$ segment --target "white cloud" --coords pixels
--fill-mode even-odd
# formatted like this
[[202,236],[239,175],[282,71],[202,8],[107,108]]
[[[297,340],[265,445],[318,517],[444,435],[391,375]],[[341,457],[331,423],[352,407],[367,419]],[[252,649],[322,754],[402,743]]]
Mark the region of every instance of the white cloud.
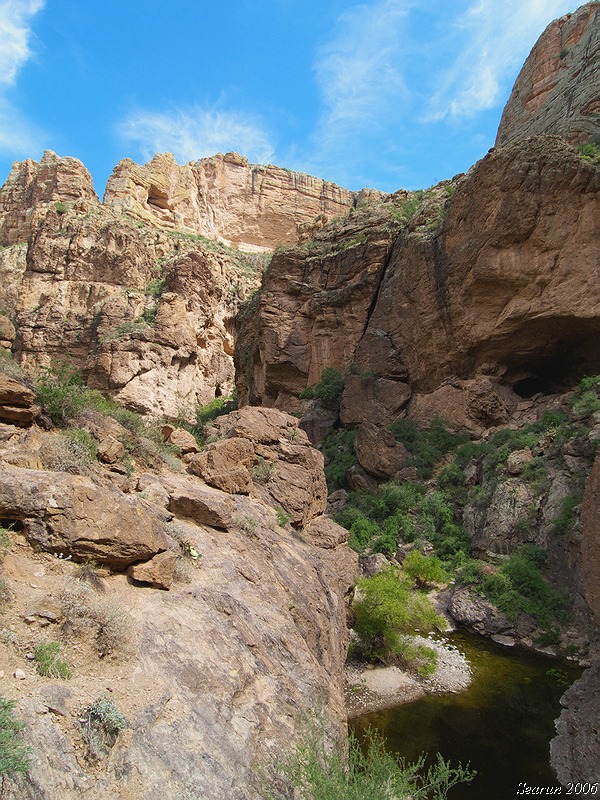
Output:
[[30,22],[32,17],[44,7],[44,0],[0,0],[0,151],[19,157],[39,149],[42,139],[39,131],[23,116],[19,110],[6,96],[7,91],[16,84],[19,70],[31,55],[29,41],[31,33]]
[[419,4],[413,0],[380,0],[375,3],[355,5],[338,18],[336,35],[318,50],[315,66],[316,77],[322,92],[324,107],[319,126],[318,139],[321,147],[333,146],[339,139],[366,131],[377,125],[388,110],[408,96],[408,90],[401,70],[402,56],[406,43],[403,33],[409,10]]
[[492,108],[502,100],[514,75],[545,28],[552,20],[568,11],[573,6],[569,0],[504,0],[500,3],[495,0],[477,0],[462,14],[458,14],[451,29],[446,34],[458,55],[449,61],[443,70],[436,70],[439,81],[439,88],[432,94],[424,117],[425,121],[438,120],[448,116],[465,117]]
[[31,31],[29,24],[32,17],[43,8],[45,0],[0,0],[0,83],[6,86],[14,84],[20,68],[30,56],[29,40]]
[[184,163],[213,155],[218,152],[236,151],[257,163],[271,163],[274,158],[274,150],[267,134],[258,122],[237,112],[209,110],[197,107],[187,110],[178,109],[171,113],[146,111],[135,112],[118,125],[118,132],[123,138],[137,143],[142,157],[148,159],[158,152],[172,152],[179,163]]

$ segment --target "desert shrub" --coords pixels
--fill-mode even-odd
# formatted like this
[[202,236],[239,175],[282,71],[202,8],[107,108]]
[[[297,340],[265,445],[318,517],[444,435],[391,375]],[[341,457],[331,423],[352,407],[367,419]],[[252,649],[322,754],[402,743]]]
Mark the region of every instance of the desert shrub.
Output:
[[43,409],[56,425],[63,425],[80,414],[88,404],[86,396],[88,390],[80,374],[65,364],[60,364],[45,371],[38,379],[36,385],[37,397]]
[[421,428],[414,420],[407,418],[398,419],[388,427],[398,441],[404,445],[411,455],[409,465],[414,466],[421,478],[427,479],[432,476],[435,465],[448,453],[467,441],[468,437],[464,434],[453,433],[448,428],[448,423],[440,417],[436,417],[431,422],[428,428]]
[[96,439],[87,430],[80,428],[70,428],[44,440],[41,450],[41,456],[45,466],[51,470],[67,472],[73,474],[88,474],[96,461],[97,449]]
[[103,593],[106,591],[106,586],[95,562],[91,561],[86,563],[79,564],[75,569],[73,573],[74,579],[88,585],[91,588],[96,592]]
[[340,429],[331,432],[323,439],[320,448],[325,457],[325,475],[329,492],[346,486],[346,475],[349,469],[358,463],[354,450],[354,441],[357,431]]
[[274,464],[261,456],[257,456],[257,463],[252,467],[251,472],[252,478],[256,483],[263,484],[267,484],[272,477],[276,468]]
[[126,719],[118,710],[112,700],[107,695],[103,695],[86,708],[80,723],[83,738],[87,748],[86,756],[92,760],[98,760],[107,754],[115,743],[120,732],[127,727]]
[[63,615],[63,631],[66,637],[92,636],[96,648],[100,656],[110,655],[119,656],[129,655],[134,645],[133,624],[131,618],[124,609],[115,602],[98,596],[89,585],[72,580],[65,587],[61,595],[61,604]]
[[275,510],[277,518],[277,522],[280,527],[286,527],[289,522],[292,516],[284,510],[281,506],[277,506]]
[[[358,581],[359,599],[354,602],[355,622],[354,629],[358,637],[360,651],[363,657],[370,661],[388,663],[399,662],[410,668],[415,666],[411,658],[409,635],[417,630],[428,632],[434,628],[445,629],[444,620],[437,614],[428,598],[423,593],[410,591],[412,583],[409,577],[393,566],[372,577]],[[422,648],[418,653],[420,661],[426,654]],[[433,660],[435,655],[433,650],[428,655]]]
[[14,717],[15,700],[0,696],[0,794],[3,794],[5,777],[20,773],[26,773],[30,765],[30,749],[23,744],[21,738],[21,732],[25,725]]
[[554,532],[561,535],[568,535],[572,529],[576,519],[576,511],[583,499],[583,488],[571,493],[563,500],[560,512],[554,521]]
[[438,754],[435,764],[427,768],[423,756],[412,764],[386,750],[383,738],[376,731],[368,730],[361,741],[351,732],[348,741],[348,755],[336,748],[329,746],[322,725],[311,721],[306,724],[290,758],[277,767],[277,775],[270,783],[283,784],[282,790],[270,789],[265,792],[267,800],[282,800],[292,795],[299,800],[389,800],[409,797],[415,800],[444,800],[451,786],[471,781],[476,773],[459,764],[455,769]]
[[71,677],[71,671],[66,661],[62,660],[60,656],[62,649],[62,644],[58,642],[49,642],[38,645],[34,650],[34,657],[38,674],[45,677],[67,679]]
[[511,621],[515,621],[521,612],[531,616],[541,625],[547,629],[556,623],[568,620],[569,604],[567,597],[545,580],[542,570],[546,557],[545,551],[537,546],[525,544],[517,548],[514,553],[490,574],[489,568],[484,570],[478,565],[468,564],[459,574],[459,581],[472,586],[497,606]]
[[344,377],[342,372],[335,368],[327,367],[323,369],[320,382],[312,387],[307,387],[300,395],[301,398],[306,399],[316,398],[320,400],[322,405],[326,408],[336,411],[339,407],[344,388]]

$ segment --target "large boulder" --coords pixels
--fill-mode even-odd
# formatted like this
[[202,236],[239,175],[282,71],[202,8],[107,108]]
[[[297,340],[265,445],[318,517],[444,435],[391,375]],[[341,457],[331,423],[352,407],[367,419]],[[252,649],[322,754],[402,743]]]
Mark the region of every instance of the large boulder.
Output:
[[147,560],[170,546],[163,529],[163,518],[145,501],[127,497],[117,490],[97,485],[87,478],[70,474],[27,469],[3,464],[0,473],[0,518],[19,522],[30,543],[48,552],[56,553],[80,561],[92,560],[116,569],[124,569],[134,562]]

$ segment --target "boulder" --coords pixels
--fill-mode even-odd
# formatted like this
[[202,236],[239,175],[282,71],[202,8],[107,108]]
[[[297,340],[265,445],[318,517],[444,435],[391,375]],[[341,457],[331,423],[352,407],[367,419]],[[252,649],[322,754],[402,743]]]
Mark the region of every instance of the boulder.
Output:
[[252,480],[249,468],[255,461],[254,448],[249,440],[235,437],[208,444],[203,451],[193,456],[188,462],[187,471],[202,478],[208,484],[225,492],[236,494],[249,494],[252,484]]
[[69,555],[80,561],[92,560],[115,569],[125,569],[134,562],[146,560],[167,549],[169,544],[160,516],[143,500],[128,498],[115,489],[97,486],[87,478],[68,474],[34,470],[4,465],[0,475],[0,519],[20,520],[29,543],[48,552]]
[[397,474],[399,470],[405,466],[410,455],[404,446],[396,440],[394,436],[389,430],[377,426],[370,422],[364,422],[359,427],[354,442],[354,447],[357,458],[362,467],[369,473],[380,479],[390,478]]
[[165,551],[158,554],[148,561],[143,563],[132,565],[128,568],[128,575],[134,580],[139,582],[148,584],[157,588],[166,590],[170,589],[174,576],[177,558],[176,554],[171,551]]

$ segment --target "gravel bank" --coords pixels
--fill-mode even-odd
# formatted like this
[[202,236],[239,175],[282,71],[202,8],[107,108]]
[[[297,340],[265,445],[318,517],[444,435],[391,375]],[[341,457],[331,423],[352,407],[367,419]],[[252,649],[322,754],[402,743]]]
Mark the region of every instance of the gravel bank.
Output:
[[423,644],[438,651],[438,666],[435,674],[426,678],[421,678],[395,667],[372,667],[355,664],[348,665],[346,671],[346,704],[349,718],[365,713],[395,706],[406,702],[410,702],[428,693],[435,692],[459,692],[468,687],[471,682],[471,669],[466,658],[454,645],[442,640],[417,636],[414,641],[419,644]]

